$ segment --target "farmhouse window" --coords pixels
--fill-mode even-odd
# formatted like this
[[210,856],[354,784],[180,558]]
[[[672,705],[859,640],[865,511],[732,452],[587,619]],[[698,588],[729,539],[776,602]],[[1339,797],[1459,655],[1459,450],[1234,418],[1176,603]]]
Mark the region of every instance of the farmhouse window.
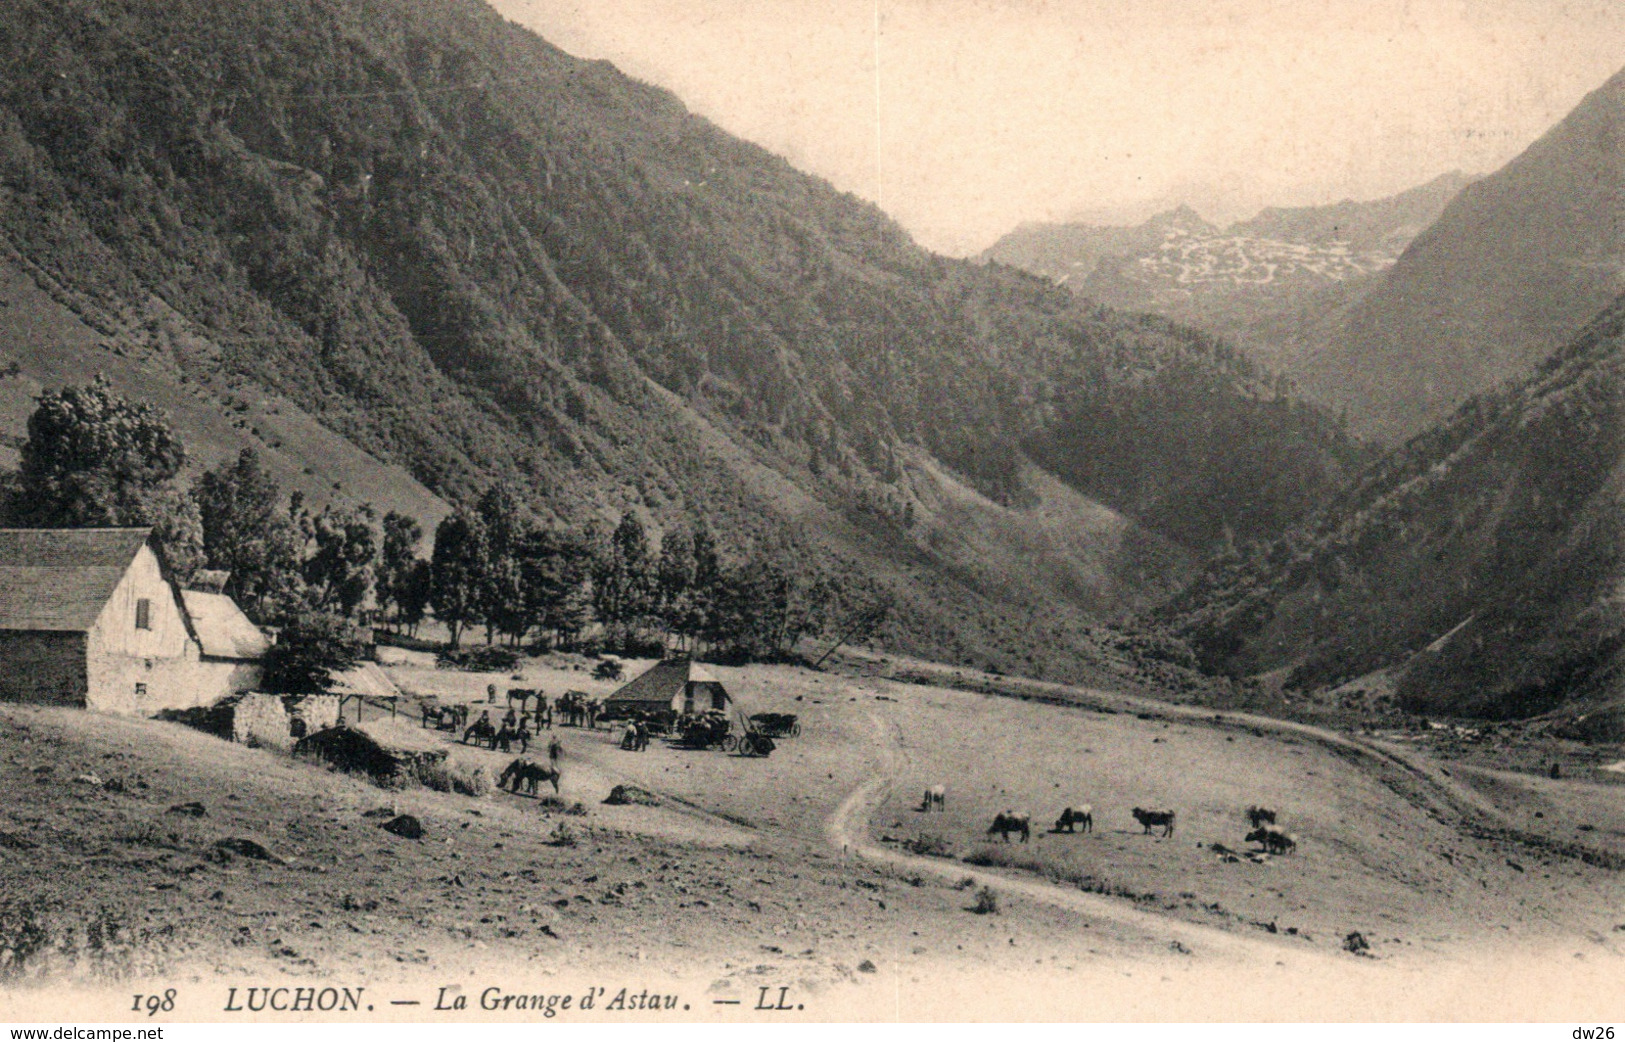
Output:
[[151,600],[146,598],[141,598],[136,601],[135,628],[141,630],[151,630]]

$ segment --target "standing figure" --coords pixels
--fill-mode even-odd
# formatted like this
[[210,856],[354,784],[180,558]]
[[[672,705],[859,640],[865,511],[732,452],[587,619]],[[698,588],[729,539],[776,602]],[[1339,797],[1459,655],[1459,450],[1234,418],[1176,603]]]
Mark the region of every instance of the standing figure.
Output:
[[549,741],[548,752],[550,765],[556,768],[558,763],[562,756],[562,747],[556,735]]

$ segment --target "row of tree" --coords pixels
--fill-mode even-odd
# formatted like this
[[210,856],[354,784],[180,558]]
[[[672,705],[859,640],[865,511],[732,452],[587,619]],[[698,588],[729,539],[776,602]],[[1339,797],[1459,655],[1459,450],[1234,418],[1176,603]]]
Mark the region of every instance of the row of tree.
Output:
[[[788,652],[801,637],[822,633],[854,610],[836,583],[820,574],[806,580],[763,554],[737,564],[722,559],[710,529],[703,522],[666,532],[657,548],[637,516],[629,511],[610,532],[593,523],[572,530],[530,523],[510,489],[498,485],[487,491],[473,508],[454,512],[439,525],[427,574],[430,604],[456,646],[467,626],[484,626],[488,644],[500,638],[518,644],[532,634],[556,647],[574,647],[595,622],[603,646],[628,653],[707,647],[716,653],[744,658],[778,657]],[[381,586],[379,600],[389,619],[415,626],[414,603],[401,600],[395,590],[420,588],[414,580],[402,586]],[[859,610],[872,614],[875,606],[865,603]]]
[[392,511],[379,518],[371,506],[308,508],[298,492],[286,496],[252,449],[201,476],[188,490],[179,485],[185,450],[160,411],[124,400],[101,377],[90,385],[46,394],[30,419],[19,471],[8,479],[5,523],[27,527],[151,525],[168,571],[184,581],[202,567],[230,572],[225,589],[257,623],[320,629],[312,615],[385,622],[415,634],[429,613],[447,627],[454,648],[471,627],[484,627],[486,641],[578,647],[589,637],[607,649],[650,653],[670,646],[747,658],[778,657],[802,637],[847,627],[844,619],[876,617],[875,603],[857,604],[827,577],[802,578],[763,554],[737,564],[724,561],[706,524],[668,531],[656,547],[636,515],[627,512],[612,531],[593,523],[574,530],[537,523],[511,488],[493,486],[472,506],[456,510],[436,528],[432,557],[419,556],[424,530],[417,519]]

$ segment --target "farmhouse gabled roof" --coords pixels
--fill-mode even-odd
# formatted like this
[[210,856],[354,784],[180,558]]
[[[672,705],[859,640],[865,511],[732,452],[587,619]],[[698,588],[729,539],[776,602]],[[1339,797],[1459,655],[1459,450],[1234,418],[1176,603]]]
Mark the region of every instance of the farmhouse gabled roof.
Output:
[[677,659],[660,662],[608,696],[605,702],[625,702],[670,704],[673,699],[684,691],[688,682],[721,684],[719,679],[690,660]]
[[269,645],[266,635],[247,618],[230,597],[223,594],[188,589],[181,591],[182,602],[203,655],[218,658],[252,661],[262,658]]
[[0,529],[0,630],[84,632],[89,631],[151,532],[151,528],[107,528],[103,529]]

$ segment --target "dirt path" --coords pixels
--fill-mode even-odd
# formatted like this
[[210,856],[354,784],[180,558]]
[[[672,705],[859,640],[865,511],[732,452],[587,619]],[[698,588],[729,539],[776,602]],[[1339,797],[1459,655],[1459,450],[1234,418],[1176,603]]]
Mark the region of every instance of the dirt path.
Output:
[[871,711],[867,714],[876,729],[879,754],[876,776],[854,788],[827,821],[824,832],[829,843],[848,856],[854,855],[871,862],[956,883],[969,878],[977,887],[997,885],[999,891],[1120,924],[1156,936],[1168,936],[1168,943],[1229,959],[1294,960],[1302,966],[1329,967],[1333,961],[1318,953],[1311,953],[1263,938],[1249,937],[1136,909],[1117,900],[1042,881],[969,867],[960,862],[919,856],[872,844],[866,838],[871,815],[890,793],[894,776],[908,764],[907,743],[897,722]]

